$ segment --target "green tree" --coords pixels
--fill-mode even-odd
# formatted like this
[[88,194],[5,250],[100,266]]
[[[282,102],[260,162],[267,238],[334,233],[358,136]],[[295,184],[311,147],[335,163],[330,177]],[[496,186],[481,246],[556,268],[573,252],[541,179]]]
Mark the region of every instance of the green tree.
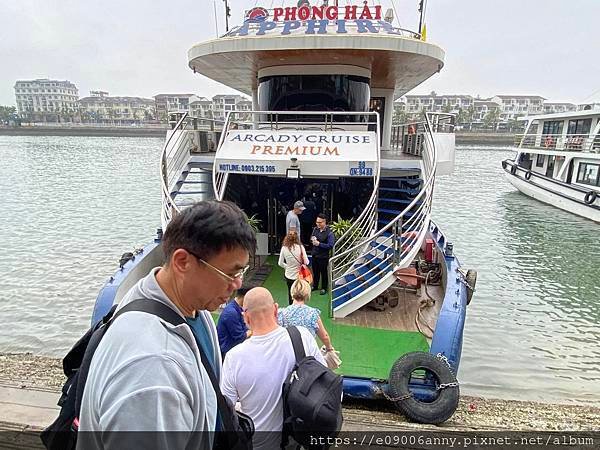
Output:
[[483,120],[484,124],[486,128],[492,128],[496,129],[497,127],[498,121],[499,123],[500,113],[499,108],[491,108],[484,117]]
[[0,106],[0,125],[4,125],[8,124],[11,120],[13,121],[17,119],[16,107],[12,106]]

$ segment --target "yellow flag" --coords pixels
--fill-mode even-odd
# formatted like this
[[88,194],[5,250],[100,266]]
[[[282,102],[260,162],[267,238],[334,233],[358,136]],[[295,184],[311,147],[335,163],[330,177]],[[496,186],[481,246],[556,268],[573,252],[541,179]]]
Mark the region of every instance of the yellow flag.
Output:
[[424,23],[422,27],[421,34],[421,39],[422,41],[426,41],[427,32],[426,28],[426,24]]

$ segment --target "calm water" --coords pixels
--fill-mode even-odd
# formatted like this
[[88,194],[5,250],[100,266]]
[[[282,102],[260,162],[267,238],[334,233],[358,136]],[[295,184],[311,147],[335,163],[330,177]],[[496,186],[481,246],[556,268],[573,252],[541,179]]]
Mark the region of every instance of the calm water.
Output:
[[[469,308],[460,377],[464,394],[560,402],[600,403],[600,226],[537,202],[517,193],[503,178],[499,162],[511,153],[508,149],[471,147],[458,149],[456,174],[437,179],[434,216],[452,242],[463,266],[479,270],[478,289]],[[160,200],[157,162],[163,140],[144,138],[22,137],[0,137],[0,193],[2,260],[0,267],[0,351],[31,352],[60,357],[88,326],[95,296],[107,277],[115,270],[120,255],[151,240],[159,223]]]

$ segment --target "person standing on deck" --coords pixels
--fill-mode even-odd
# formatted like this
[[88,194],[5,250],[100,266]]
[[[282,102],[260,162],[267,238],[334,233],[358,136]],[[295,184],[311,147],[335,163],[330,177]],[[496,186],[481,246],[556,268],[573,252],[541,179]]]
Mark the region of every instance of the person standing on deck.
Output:
[[306,209],[302,201],[296,201],[293,206],[293,209],[288,212],[286,218],[286,235],[291,231],[295,231],[301,237],[301,228],[300,221],[298,216]]
[[[283,425],[283,411],[282,386],[296,363],[292,342],[287,330],[277,324],[278,308],[270,292],[261,286],[250,290],[245,296],[245,312],[244,317],[253,334],[250,338],[230,350],[224,360],[221,384],[221,391],[233,404],[239,400],[242,412],[250,416],[254,422],[256,432],[253,439],[254,450],[266,450],[279,449],[281,444],[281,433]],[[301,335],[306,356],[313,356],[317,361],[325,366],[326,362],[319,349],[314,338],[306,328],[297,327]]]
[[245,295],[250,289],[246,287],[238,288],[235,298],[231,299],[223,310],[219,317],[217,325],[217,331],[222,357],[223,359],[227,352],[236,345],[240,344],[246,339],[251,336],[251,332],[247,327],[244,320],[243,315],[244,299]]
[[326,295],[328,288],[328,265],[331,249],[333,248],[335,239],[333,233],[327,225],[327,220],[325,215],[321,213],[317,216],[316,225],[311,235],[312,253],[313,276],[314,280],[313,285],[313,290],[319,290],[319,281],[321,285],[320,295]]
[[306,251],[298,239],[298,234],[294,231],[290,231],[284,239],[280,252],[278,263],[278,265],[285,270],[284,276],[288,289],[288,304],[292,305],[292,297],[290,291],[292,285],[297,278],[301,267],[309,264],[308,255],[307,257]]

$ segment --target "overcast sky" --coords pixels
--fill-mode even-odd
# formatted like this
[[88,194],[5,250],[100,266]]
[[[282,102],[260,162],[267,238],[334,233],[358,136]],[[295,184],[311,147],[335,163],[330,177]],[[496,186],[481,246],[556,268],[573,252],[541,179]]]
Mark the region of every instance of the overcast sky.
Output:
[[[216,37],[214,4],[219,18],[219,32],[224,33],[223,0],[172,0],[168,1],[116,0],[87,1],[77,0],[0,0],[0,104],[15,105],[14,80],[42,78],[67,79],[75,83],[81,97],[89,95],[90,90],[107,90],[110,94],[151,97],[159,93],[194,93],[205,97],[234,91],[192,72],[187,65],[187,50],[195,43]],[[428,40],[441,46],[446,52],[445,68],[411,93],[470,94],[485,97],[497,94],[522,94],[541,95],[551,101],[583,102],[600,99],[600,0],[429,0],[426,17]],[[417,30],[417,1],[394,0],[401,27]],[[255,5],[267,7],[280,6],[283,0],[230,0],[234,24],[241,23],[243,11]],[[385,8],[391,6],[391,0],[381,0]]]

